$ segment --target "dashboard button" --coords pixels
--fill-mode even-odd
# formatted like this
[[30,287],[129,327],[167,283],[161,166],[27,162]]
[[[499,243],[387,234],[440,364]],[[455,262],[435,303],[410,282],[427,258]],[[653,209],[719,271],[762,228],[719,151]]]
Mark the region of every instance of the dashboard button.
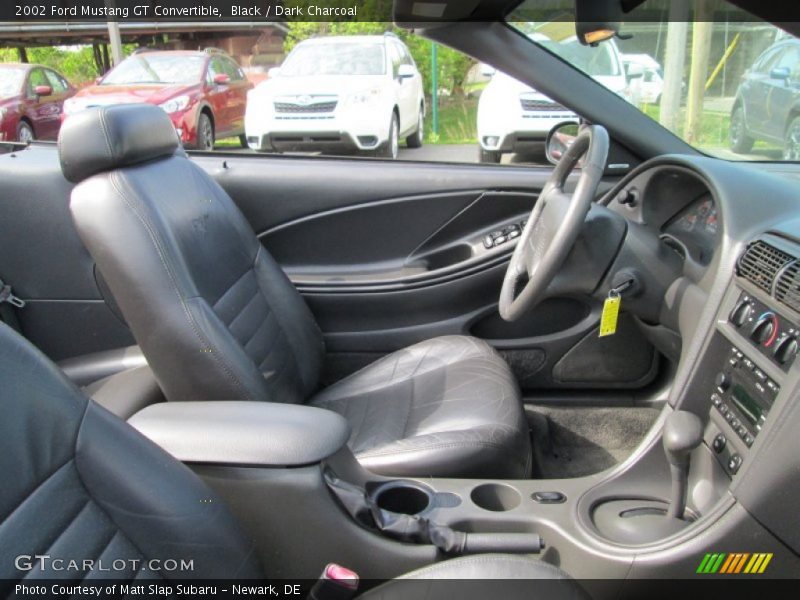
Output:
[[717,376],[715,380],[715,384],[717,389],[721,392],[725,392],[730,386],[731,382],[730,378],[728,374],[724,372],[720,372]]
[[739,470],[741,466],[743,461],[742,457],[738,454],[733,454],[730,458],[728,462],[728,468],[733,475]]
[[712,448],[717,454],[721,453],[724,449],[727,443],[727,439],[724,434],[718,434],[714,439],[712,443]]
[[745,435],[744,440],[745,444],[749,447],[751,447],[754,442],[754,437],[748,433],[748,434]]
[[494,245],[494,241],[492,236],[490,235],[486,235],[483,239],[483,244],[486,249],[491,249]]

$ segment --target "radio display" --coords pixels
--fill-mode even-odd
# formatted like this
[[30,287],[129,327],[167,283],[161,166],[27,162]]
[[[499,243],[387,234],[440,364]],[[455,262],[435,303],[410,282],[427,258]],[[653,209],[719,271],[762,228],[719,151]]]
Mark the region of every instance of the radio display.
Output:
[[745,418],[756,428],[763,413],[763,411],[761,407],[752,396],[748,393],[746,389],[740,385],[735,384],[732,389],[731,399]]

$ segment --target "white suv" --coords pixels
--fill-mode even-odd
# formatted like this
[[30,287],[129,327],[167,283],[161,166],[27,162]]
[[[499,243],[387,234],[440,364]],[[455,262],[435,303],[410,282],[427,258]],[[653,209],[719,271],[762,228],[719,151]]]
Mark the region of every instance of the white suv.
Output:
[[298,43],[279,68],[270,70],[270,78],[249,92],[245,122],[248,147],[261,152],[312,151],[337,154],[364,153],[390,158],[397,158],[400,138],[405,138],[408,146],[413,148],[422,146],[425,109],[422,79],[408,49],[395,35],[389,33],[379,36],[347,36],[314,38]]
[[[556,125],[563,122],[578,122],[579,118],[574,112],[508,75],[486,69],[483,73],[493,77],[481,94],[478,107],[477,122],[480,162],[499,163],[503,153],[514,153],[529,154],[535,152],[542,153],[548,132]],[[628,81],[617,47],[613,40],[594,48],[582,46],[574,36],[560,42],[555,42],[540,34],[532,34],[531,39],[580,68],[599,82],[620,95],[629,99]]]

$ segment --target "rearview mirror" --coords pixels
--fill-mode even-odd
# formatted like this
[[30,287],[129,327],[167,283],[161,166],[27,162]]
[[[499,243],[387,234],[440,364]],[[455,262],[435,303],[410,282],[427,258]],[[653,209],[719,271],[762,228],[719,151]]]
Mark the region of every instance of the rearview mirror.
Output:
[[221,74],[216,74],[213,79],[214,83],[218,85],[224,85],[229,83],[230,79],[228,75],[223,73],[219,73]]
[[575,0],[575,27],[578,40],[583,45],[594,45],[612,38],[618,34],[621,14],[621,8],[619,0]]
[[401,79],[405,79],[413,77],[416,73],[414,67],[408,64],[401,64],[398,69],[398,77]]
[[545,148],[546,157],[551,164],[557,164],[567,150],[575,140],[579,133],[579,123],[566,121],[558,124],[551,129],[546,139]]
[[35,87],[34,92],[39,97],[44,97],[52,95],[53,91],[51,86],[47,85],[40,85]]
[[480,73],[485,77],[491,77],[495,75],[496,71],[494,67],[490,65],[485,63],[480,63]]

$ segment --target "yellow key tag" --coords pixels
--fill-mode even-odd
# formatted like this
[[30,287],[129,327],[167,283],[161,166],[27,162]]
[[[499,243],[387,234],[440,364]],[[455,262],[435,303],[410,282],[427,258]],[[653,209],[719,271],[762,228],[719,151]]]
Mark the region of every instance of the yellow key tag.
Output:
[[599,337],[603,337],[613,335],[616,333],[621,302],[621,298],[619,294],[611,293],[604,302],[601,318]]

